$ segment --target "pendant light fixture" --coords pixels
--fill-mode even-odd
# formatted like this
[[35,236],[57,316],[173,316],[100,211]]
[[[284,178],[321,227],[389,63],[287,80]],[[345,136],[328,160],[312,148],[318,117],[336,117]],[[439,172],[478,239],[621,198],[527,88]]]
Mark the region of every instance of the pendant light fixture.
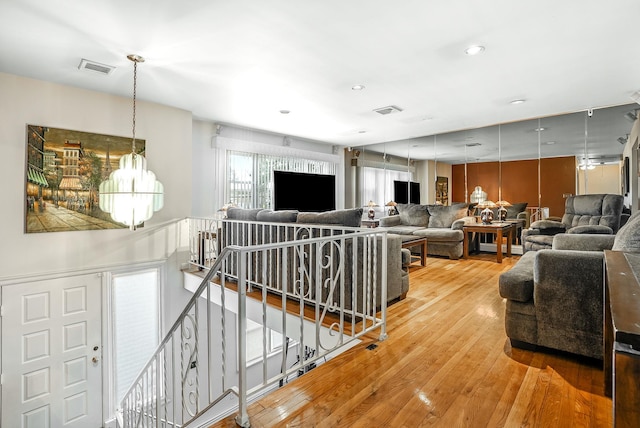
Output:
[[111,173],[108,179],[101,183],[99,189],[99,208],[110,214],[114,221],[127,225],[131,230],[135,230],[138,225],[151,218],[154,212],[160,210],[163,206],[164,196],[162,183],[156,180],[155,173],[147,170],[145,157],[136,152],[136,139],[135,135],[136,119],[136,100],[137,64],[145,61],[140,55],[131,54],[126,57],[134,63],[133,104],[132,141],[132,153],[120,157],[119,168]]

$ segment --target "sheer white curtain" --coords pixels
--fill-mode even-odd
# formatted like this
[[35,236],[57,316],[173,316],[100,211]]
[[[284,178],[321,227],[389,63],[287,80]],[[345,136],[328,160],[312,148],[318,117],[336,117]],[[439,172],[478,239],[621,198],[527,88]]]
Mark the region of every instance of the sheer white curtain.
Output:
[[394,200],[393,184],[395,180],[402,181],[411,181],[411,173],[407,171],[401,171],[370,167],[362,167],[361,193],[363,196],[362,206],[366,206],[370,200],[380,206],[384,206],[388,202]]

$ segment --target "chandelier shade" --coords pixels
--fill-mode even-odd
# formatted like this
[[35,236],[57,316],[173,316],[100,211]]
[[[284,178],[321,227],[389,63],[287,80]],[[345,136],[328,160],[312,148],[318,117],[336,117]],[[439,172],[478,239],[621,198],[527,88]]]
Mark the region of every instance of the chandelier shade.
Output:
[[141,155],[132,153],[120,157],[119,169],[112,172],[107,180],[101,183],[99,189],[99,203],[102,210],[110,214],[113,220],[131,227],[139,225],[152,217],[153,213],[161,209],[164,204],[163,184],[157,180],[154,172],[146,170],[146,159]]
[[114,221],[127,225],[131,230],[135,230],[136,227],[152,217],[153,213],[161,209],[164,204],[164,189],[162,183],[157,180],[155,174],[147,169],[146,160],[141,154],[136,153],[135,141],[137,64],[145,61],[140,55],[130,55],[126,57],[134,63],[132,147],[132,152],[121,157],[119,161],[119,168],[111,173],[108,179],[102,182],[99,187],[99,205],[101,210],[110,214]]

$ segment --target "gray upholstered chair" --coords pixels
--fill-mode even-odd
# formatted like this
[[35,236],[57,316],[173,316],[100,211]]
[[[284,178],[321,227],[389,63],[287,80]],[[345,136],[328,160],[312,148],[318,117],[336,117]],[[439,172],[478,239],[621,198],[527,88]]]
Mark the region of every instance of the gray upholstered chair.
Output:
[[588,234],[559,234],[553,237],[553,248],[529,252],[523,255],[514,267],[499,277],[499,291],[501,296],[506,299],[505,330],[513,346],[520,347],[536,345],[599,359],[603,359],[603,250],[608,249],[629,252],[640,252],[640,212],[630,218],[616,235]]
[[523,229],[522,234],[523,251],[546,249],[552,248],[553,238],[557,233],[582,234],[614,234],[618,231],[623,207],[623,196],[612,194],[589,194],[567,197],[565,204],[565,212],[560,221],[552,220],[541,220],[533,222],[528,229]]

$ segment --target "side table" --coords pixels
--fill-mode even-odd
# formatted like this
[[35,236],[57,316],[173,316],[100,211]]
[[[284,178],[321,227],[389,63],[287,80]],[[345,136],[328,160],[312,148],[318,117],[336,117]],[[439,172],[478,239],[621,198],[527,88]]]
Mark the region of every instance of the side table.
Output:
[[403,238],[401,247],[407,249],[418,246],[420,247],[420,262],[421,266],[426,266],[427,248],[427,237],[416,237],[408,236]]
[[487,224],[481,223],[463,225],[463,258],[468,258],[469,254],[469,233],[487,233],[495,235],[497,262],[502,264],[502,240],[503,236],[507,236],[507,249],[506,256],[511,258],[511,251],[513,232],[515,225],[513,223],[503,222],[497,222],[493,223]]
[[361,221],[361,226],[363,227],[372,228],[376,228],[379,226],[380,220],[378,219],[364,219],[362,220]]

